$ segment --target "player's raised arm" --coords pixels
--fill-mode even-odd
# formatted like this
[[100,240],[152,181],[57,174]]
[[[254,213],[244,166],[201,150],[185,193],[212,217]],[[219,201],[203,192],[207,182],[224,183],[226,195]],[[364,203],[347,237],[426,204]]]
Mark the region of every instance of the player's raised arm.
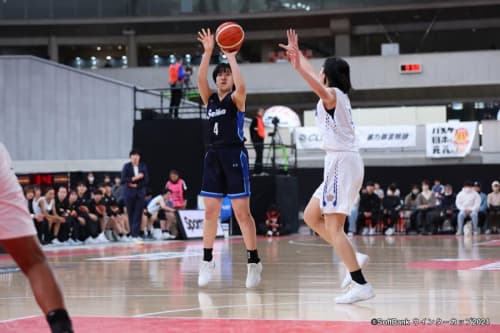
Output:
[[198,33],[198,41],[203,45],[204,51],[198,72],[198,79],[197,77],[199,93],[204,105],[207,105],[209,98],[212,93],[211,89],[210,89],[207,77],[208,73],[208,69],[210,61],[214,47],[214,38],[209,29],[201,29]]
[[232,95],[233,102],[235,103],[239,111],[245,111],[246,91],[246,85],[240,69],[236,59],[237,51],[229,52],[223,51],[227,58],[231,69],[234,84],[236,88]]
[[323,102],[325,108],[330,109],[334,108],[336,105],[336,95],[334,90],[329,88],[323,83],[315,72],[312,65],[303,55],[299,48],[298,41],[298,36],[294,29],[289,29],[287,32],[287,39],[288,43],[287,45],[279,44],[280,47],[286,50],[290,62],[294,68],[304,79],[316,94]]

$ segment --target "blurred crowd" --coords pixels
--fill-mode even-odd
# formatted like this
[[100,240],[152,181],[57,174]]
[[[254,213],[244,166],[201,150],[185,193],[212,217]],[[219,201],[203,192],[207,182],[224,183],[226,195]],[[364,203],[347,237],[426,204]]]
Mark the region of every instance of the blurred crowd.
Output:
[[379,183],[373,182],[367,182],[363,188],[355,206],[350,215],[346,224],[346,231],[350,234],[372,235],[381,234],[391,235],[396,233],[430,235],[437,234],[485,234],[496,233],[500,232],[500,182],[495,180],[490,184],[487,195],[479,182],[465,181],[462,188],[456,193],[450,184],[443,185],[438,179],[432,184],[425,179],[420,185],[412,185],[409,193],[403,196],[396,183],[390,184],[384,192]]
[[141,232],[139,237],[132,237],[128,214],[123,195],[123,188],[120,176],[116,176],[112,181],[109,175],[104,176],[102,182],[97,183],[93,172],[88,173],[86,179],[78,182],[74,188],[66,185],[56,187],[24,186],[24,192],[40,243],[44,245],[66,245],[95,244],[115,242],[142,242],[146,240],[165,240],[178,238],[179,234],[176,221],[177,217],[175,211],[186,207],[185,192],[187,188],[186,183],[179,176],[177,170],[172,170],[169,175],[169,179],[160,193],[154,196],[150,189],[147,190],[141,216]]

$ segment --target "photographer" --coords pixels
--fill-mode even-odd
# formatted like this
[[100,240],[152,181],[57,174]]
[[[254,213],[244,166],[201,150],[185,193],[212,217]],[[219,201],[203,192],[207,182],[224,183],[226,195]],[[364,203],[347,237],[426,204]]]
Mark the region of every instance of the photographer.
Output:
[[183,84],[188,76],[184,69],[183,62],[183,58],[178,58],[176,63],[169,65],[169,82],[171,90],[171,95],[169,113],[172,118],[178,118],[178,112],[182,97],[183,89]]

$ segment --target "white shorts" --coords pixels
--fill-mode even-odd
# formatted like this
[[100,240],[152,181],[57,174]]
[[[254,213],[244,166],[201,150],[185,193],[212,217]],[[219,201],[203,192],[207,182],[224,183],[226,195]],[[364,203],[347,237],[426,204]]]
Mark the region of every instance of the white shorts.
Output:
[[325,159],[323,181],[312,196],[319,199],[322,212],[326,214],[331,213],[339,213],[349,215],[355,203],[363,182],[364,172],[364,165],[361,157],[358,152],[327,152]]
[[11,239],[35,235],[37,234],[33,221],[27,208],[27,203],[17,179],[11,167],[11,159],[4,145],[0,142],[0,239]]

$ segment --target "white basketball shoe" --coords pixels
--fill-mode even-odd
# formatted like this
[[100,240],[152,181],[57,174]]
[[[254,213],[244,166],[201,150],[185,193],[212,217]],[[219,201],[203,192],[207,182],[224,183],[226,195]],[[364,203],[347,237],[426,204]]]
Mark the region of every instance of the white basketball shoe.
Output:
[[[356,259],[361,269],[362,269],[368,264],[369,260],[369,256],[358,252],[356,252]],[[341,285],[341,288],[344,289],[348,287],[352,281],[352,279],[350,273],[346,267],[346,275]]]

